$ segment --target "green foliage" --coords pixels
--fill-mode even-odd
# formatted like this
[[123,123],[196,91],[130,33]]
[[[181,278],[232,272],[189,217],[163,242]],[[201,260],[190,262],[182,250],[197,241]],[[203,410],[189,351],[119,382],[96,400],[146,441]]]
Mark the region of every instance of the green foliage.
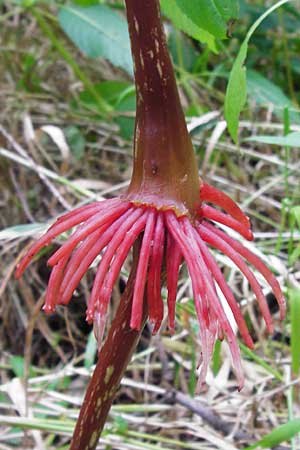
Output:
[[[123,81],[102,81],[104,82],[97,83],[93,86],[99,95],[106,100],[109,104],[115,108],[129,93],[134,93],[135,91],[133,84]],[[92,106],[94,100],[88,91],[83,91],[80,95],[80,100],[87,105]]]
[[[296,206],[291,209],[291,222],[290,226],[292,233],[293,233],[295,229],[295,225],[297,224],[297,228],[300,233],[300,206]],[[289,260],[290,264],[294,264],[299,258],[300,260],[300,241],[297,247],[293,250],[290,256]]]
[[274,376],[277,380],[282,381],[283,381],[283,377],[281,373],[277,370],[275,369],[267,362],[262,358],[258,356],[255,352],[249,349],[245,344],[241,343],[240,342],[240,347],[244,356],[248,357],[248,358],[256,363],[264,369],[269,373]]
[[247,95],[246,68],[244,64],[247,56],[249,41],[254,32],[266,17],[278,8],[290,0],[281,0],[271,7],[255,21],[249,30],[241,46],[232,68],[229,79],[226,93],[225,104],[225,116],[230,134],[235,143],[237,143],[238,137],[238,126],[239,116],[245,104]]
[[262,135],[258,136],[254,135],[249,138],[246,139],[246,141],[249,141],[261,143],[273,145],[291,147],[300,148],[300,133],[298,130],[297,132],[293,132],[288,134],[284,136],[276,136]]
[[45,231],[47,227],[47,225],[40,223],[30,223],[32,224],[27,224],[17,225],[10,227],[8,227],[0,231],[0,241],[3,240],[15,239],[17,238],[29,236],[33,235],[37,233],[40,233]]
[[266,435],[260,440],[254,444],[245,448],[244,450],[253,450],[257,448],[265,448],[269,449],[274,447],[279,444],[292,438],[294,435],[300,431],[300,418],[289,421],[288,423],[287,423],[277,427],[270,433]]
[[94,364],[95,358],[97,351],[97,342],[94,335],[94,334],[93,330],[89,335],[84,355],[84,367],[89,368]]
[[176,21],[177,26],[188,33],[188,23],[193,27],[193,34],[198,34],[200,41],[204,40],[205,43],[210,35],[219,39],[224,39],[227,37],[228,23],[232,20],[236,19],[238,15],[238,2],[235,0],[207,0],[204,2],[201,0],[163,0],[162,3],[163,9],[167,15]]
[[247,70],[247,86],[248,94],[249,98],[259,106],[264,107],[268,107],[272,106],[273,113],[281,120],[284,108],[288,107],[289,111],[289,115],[293,122],[299,122],[300,115],[292,111],[296,108],[293,103],[289,97],[285,94],[281,88],[268,79],[258,72],[254,70]]
[[[136,98],[134,92],[129,92],[126,96],[121,99],[116,105],[116,111],[121,114],[116,118],[116,122],[117,122],[120,128],[120,132],[123,137],[128,140],[132,138],[134,130],[134,118],[135,114],[134,114],[136,107]],[[121,113],[128,113],[132,112],[132,117],[129,117]]]
[[86,143],[85,139],[79,128],[71,125],[65,128],[64,131],[65,136],[72,153],[76,160],[80,160],[83,157]]
[[18,83],[18,88],[23,89],[27,91],[38,92],[40,91],[40,85],[41,81],[37,75],[35,70],[37,62],[36,57],[31,53],[25,53],[22,59],[22,67],[21,76]]
[[[121,135],[126,139],[132,139],[134,128],[134,115],[136,104],[135,88],[131,83],[115,81],[105,81],[94,85],[94,88],[98,95],[108,103],[114,110],[114,120],[119,126]],[[97,109],[97,105],[93,96],[87,91],[83,91],[80,95],[80,100],[87,108]],[[128,117],[128,113],[132,113],[132,117]]]
[[300,329],[299,325],[300,321],[300,289],[294,289],[289,290],[289,294],[291,313],[291,345],[292,367],[292,371],[295,376],[299,376],[300,364],[300,344],[299,346],[300,338]]
[[198,53],[192,43],[190,39],[186,38],[181,32],[172,28],[169,34],[168,39],[168,44],[172,59],[175,65],[180,67],[189,72],[191,72],[196,62],[198,57]]
[[[25,360],[23,356],[16,355],[10,357],[10,364],[13,371],[16,377],[20,378],[24,378],[25,372]],[[35,372],[31,366],[29,369],[29,376],[34,376],[36,375]]]
[[113,428],[115,432],[121,435],[126,435],[126,434],[128,431],[129,425],[127,421],[121,416],[115,416],[113,420]]
[[218,339],[219,340],[216,340],[213,354],[212,361],[212,370],[214,375],[216,376],[218,373],[220,369],[222,363],[221,352],[222,341]]
[[99,0],[72,0],[72,4],[73,3],[80,6],[85,6],[85,7],[94,5],[99,4]]
[[214,0],[214,5],[217,10],[219,15],[226,24],[228,26],[229,21],[235,20],[238,18],[239,10],[239,4],[238,0]]
[[98,5],[87,7],[82,7],[74,5],[65,5],[60,8],[58,16],[60,24],[64,31],[80,50],[90,57],[95,58],[100,56],[107,59],[114,65],[122,68],[130,74],[132,74],[132,62],[130,50],[129,38],[126,20],[111,9],[104,5]]
[[244,64],[246,58],[248,46],[248,40],[243,42],[231,71],[227,88],[225,102],[225,116],[227,123],[228,129],[233,140],[237,143],[237,136],[239,116],[245,104],[247,95],[246,72],[246,68]]
[[199,41],[208,45],[210,49],[216,52],[217,51],[216,44],[214,36],[207,31],[201,28],[197,25],[185,14],[183,12],[178,5],[175,0],[161,0],[161,5],[163,13],[169,18],[171,19],[175,26],[183,31],[193,38]]

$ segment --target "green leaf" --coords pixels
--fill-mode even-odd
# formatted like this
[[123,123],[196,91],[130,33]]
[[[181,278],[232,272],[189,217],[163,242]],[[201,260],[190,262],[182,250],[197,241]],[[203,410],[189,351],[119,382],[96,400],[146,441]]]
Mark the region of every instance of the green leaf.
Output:
[[64,133],[72,153],[74,156],[76,160],[80,160],[84,154],[85,144],[85,139],[79,128],[78,128],[74,126],[69,126],[65,128],[64,129]]
[[194,398],[197,386],[197,358],[195,350],[194,342],[190,337],[188,340],[188,344],[190,345],[191,351],[190,362],[191,360],[191,369],[189,378],[188,383],[188,391],[190,396]]
[[20,356],[11,356],[10,359],[10,364],[15,375],[16,376],[19,378],[23,378],[24,376],[24,357]]
[[199,0],[175,0],[182,13],[186,15],[191,21],[201,29],[206,31],[218,39],[225,39],[227,36],[227,22],[231,19],[237,19],[237,0],[205,0],[207,1]]
[[246,59],[248,48],[248,44],[251,37],[257,28],[268,15],[281,6],[291,0],[280,0],[259,17],[250,28],[241,46],[231,71],[226,92],[225,103],[225,118],[227,122],[228,129],[231,136],[236,144],[238,140],[238,126],[239,116],[245,104],[247,95],[246,68],[244,65]]
[[94,333],[92,330],[89,335],[84,355],[84,367],[88,368],[89,370],[94,363],[97,350],[97,342],[95,338]]
[[283,146],[288,147],[293,147],[300,148],[300,133],[298,130],[297,132],[293,132],[288,134],[285,136],[280,136],[262,135],[258,136],[254,135],[249,138],[245,139],[245,141],[249,141],[262,143],[266,144]]
[[[126,116],[121,114],[116,120],[120,128],[120,132],[123,137],[128,140],[131,140],[134,132],[134,125],[135,121],[134,114],[130,117],[126,117]],[[135,93],[130,93],[130,94],[122,98],[116,106],[116,111],[120,113],[134,113],[136,106],[136,98]]]
[[191,40],[187,38],[180,32],[172,27],[169,33],[168,38],[168,45],[174,64],[189,72],[192,72],[194,66],[199,56],[199,54],[195,49]]
[[[16,377],[21,378],[25,377],[24,376],[24,372],[25,362],[24,357],[16,355],[17,356],[11,356],[9,360],[11,367]],[[32,377],[36,375],[35,372],[31,366],[29,369],[29,376],[31,376]]]
[[222,363],[222,359],[221,352],[222,341],[218,339],[215,343],[214,350],[212,358],[212,370],[215,377],[218,373],[220,369]]
[[[294,230],[295,224],[296,222],[300,231],[300,206],[296,206],[291,209],[291,231],[293,234]],[[289,262],[290,264],[294,264],[296,260],[300,257],[300,242],[298,245],[293,251],[290,256]]]
[[294,123],[299,122],[299,114],[292,112],[295,108],[290,98],[285,95],[281,88],[276,85],[271,81],[266,78],[257,72],[253,70],[247,70],[247,82],[248,94],[251,99],[258,105],[264,107],[269,107],[271,103],[274,114],[281,119],[284,109],[288,107],[289,113],[289,117]]
[[293,214],[298,224],[300,230],[300,206],[295,206],[297,207],[293,207],[291,211]]
[[80,6],[87,7],[93,5],[95,5],[99,3],[99,0],[72,0],[72,4],[73,3]]
[[300,431],[300,418],[289,421],[288,423],[287,423],[280,426],[275,429],[270,433],[266,435],[260,440],[254,444],[244,449],[245,450],[253,450],[259,447],[264,448],[271,448],[281,443],[290,439],[297,433]]
[[249,349],[246,345],[241,342],[239,344],[242,351],[245,356],[246,356],[265,369],[266,371],[272,375],[278,380],[282,382],[283,381],[283,377],[280,372],[275,369],[262,358],[257,355],[256,353]]
[[101,57],[108,59],[114,65],[122,68],[131,75],[133,71],[132,62],[127,24],[124,18],[111,9],[104,5],[98,5],[87,7],[83,7],[72,5],[65,5],[60,8],[58,16],[61,27],[78,48],[88,56],[92,58]]
[[[134,114],[130,117],[126,117],[127,113],[134,113],[136,108],[136,102],[135,89],[132,83],[112,81],[104,81],[93,86],[97,93],[111,105],[112,105],[116,113],[121,113],[114,120],[119,125],[121,134],[124,138],[129,140],[132,138],[134,130]],[[88,91],[83,91],[80,95],[80,99],[87,107],[91,107],[95,106],[95,101]]]
[[300,344],[299,346],[300,338],[300,329],[299,325],[300,321],[300,289],[289,289],[289,295],[291,311],[291,345],[292,367],[293,375],[297,376],[299,375],[300,363]]
[[115,432],[122,435],[126,435],[126,434],[128,430],[128,422],[121,416],[115,416],[113,419],[113,426],[114,432]]
[[[102,81],[104,82],[97,83],[93,86],[96,92],[108,103],[112,106],[115,107],[118,102],[125,96],[126,96],[129,90],[135,93],[135,89],[133,84],[127,82],[117,81]],[[80,93],[80,99],[85,105],[90,106],[95,105],[95,101],[93,96],[91,96],[89,92],[85,90]]]
[[196,40],[208,45],[209,48],[217,54],[217,50],[214,36],[205,30],[196,25],[187,15],[185,15],[178,5],[176,0],[161,0],[161,4],[162,12],[174,23],[175,27],[183,31],[191,37]]
[[300,242],[298,245],[291,254],[290,256],[290,260],[289,261],[291,265],[295,263],[298,258],[300,258]]
[[31,224],[17,225],[10,227],[8,227],[0,231],[0,240],[5,239],[13,239],[35,235],[38,233],[44,232],[47,228],[48,226],[47,224],[37,223],[33,223]]
[[218,9],[219,13],[225,22],[229,22],[230,21],[238,18],[239,10],[239,2],[236,0],[229,0],[223,1],[225,0],[215,0],[214,2],[217,9]]
[[233,140],[237,143],[237,137],[239,116],[245,104],[247,96],[246,69],[244,65],[247,53],[248,46],[248,42],[244,41],[241,47],[230,74],[225,100],[225,119],[226,119],[229,132]]

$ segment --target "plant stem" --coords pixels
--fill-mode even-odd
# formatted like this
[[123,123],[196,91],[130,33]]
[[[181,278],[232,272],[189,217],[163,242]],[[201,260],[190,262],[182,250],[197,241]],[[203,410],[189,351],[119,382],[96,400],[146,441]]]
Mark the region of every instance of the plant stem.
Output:
[[[107,338],[98,356],[98,360],[95,370],[89,383],[76,425],[71,443],[70,450],[95,450],[100,436],[107,419],[115,394],[136,346],[143,329],[142,325],[141,331],[131,330],[130,325],[132,300],[134,284],[136,272],[136,264],[134,264],[128,281]],[[143,317],[143,324],[144,325],[147,318],[147,310],[146,303],[144,300]]]
[[193,215],[199,201],[199,179],[196,161],[191,141],[187,129],[184,114],[181,106],[172,64],[168,51],[160,13],[158,0],[125,0],[131,45],[135,71],[135,79],[137,95],[137,107],[134,150],[134,170],[127,198],[145,204],[153,205],[159,209],[165,209],[172,208],[179,215],[188,214]]

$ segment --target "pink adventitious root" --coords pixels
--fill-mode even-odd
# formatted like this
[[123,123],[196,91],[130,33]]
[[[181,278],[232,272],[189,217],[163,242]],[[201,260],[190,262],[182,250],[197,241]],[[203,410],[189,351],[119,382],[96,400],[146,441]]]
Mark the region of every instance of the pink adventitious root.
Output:
[[[164,308],[161,294],[163,268],[166,267],[167,303],[170,334],[174,332],[175,322],[175,310],[177,286],[181,262],[185,261],[191,279],[196,313],[198,318],[202,347],[199,383],[204,383],[216,339],[225,336],[228,342],[237,376],[239,387],[243,386],[243,375],[238,344],[233,330],[217,294],[216,285],[218,285],[232,312],[242,338],[248,347],[253,348],[253,341],[239,307],[208,245],[214,247],[231,259],[246,277],[256,296],[268,330],[272,333],[273,327],[266,299],[255,276],[246,263],[250,263],[266,280],[276,296],[283,318],[285,311],[285,302],[277,280],[263,262],[252,252],[215,226],[212,222],[220,223],[236,231],[249,240],[253,239],[249,219],[227,195],[204,183],[201,187],[200,196],[201,203],[196,220],[192,223],[187,216],[178,217],[173,210],[158,210],[151,206],[115,199],[97,202],[76,209],[59,218],[49,229],[31,248],[17,268],[16,276],[20,277],[25,269],[41,249],[52,242],[60,234],[77,227],[62,246],[51,257],[47,263],[53,267],[50,276],[44,309],[47,312],[54,312],[56,305],[69,303],[82,278],[96,258],[101,255],[87,308],[87,321],[93,322],[96,337],[100,346],[104,334],[109,303],[114,285],[118,278],[125,260],[137,239],[141,240],[134,285],[130,325],[132,329],[140,330],[142,324],[144,292],[147,288],[148,309],[149,319],[153,326],[153,334],[159,330],[163,318]],[[205,204],[205,202],[221,207],[223,212]]]

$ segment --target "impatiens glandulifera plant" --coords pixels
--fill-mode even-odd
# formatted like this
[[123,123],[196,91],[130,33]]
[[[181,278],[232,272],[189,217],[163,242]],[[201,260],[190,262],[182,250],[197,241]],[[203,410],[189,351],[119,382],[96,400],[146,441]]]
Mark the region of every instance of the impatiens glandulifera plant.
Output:
[[[253,239],[249,219],[226,194],[209,185],[199,178],[195,156],[178,95],[174,73],[168,52],[160,15],[158,0],[125,0],[132,50],[137,96],[137,106],[134,145],[133,173],[129,187],[121,197],[93,203],[76,209],[59,218],[31,248],[17,268],[17,278],[21,275],[36,254],[60,234],[77,227],[68,239],[51,257],[48,262],[52,269],[47,291],[44,309],[47,313],[54,312],[56,305],[67,305],[85,273],[97,257],[101,255],[87,309],[87,321],[93,324],[99,347],[99,358],[82,406],[71,445],[71,450],[95,449],[116,391],[147,319],[152,323],[153,334],[159,330],[164,314],[164,306],[161,294],[162,280],[166,278],[169,333],[174,333],[176,292],[180,266],[185,262],[191,279],[196,313],[198,318],[202,349],[200,361],[199,385],[204,382],[216,339],[226,337],[231,353],[239,388],[243,387],[243,375],[237,339],[217,294],[216,285],[220,288],[233,314],[242,338],[248,347],[253,348],[253,342],[238,305],[209,247],[215,248],[232,260],[246,277],[255,294],[268,331],[273,332],[272,322],[266,299],[258,282],[245,260],[261,273],[271,287],[278,302],[282,319],[285,313],[285,303],[279,284],[268,268],[258,257],[214,224],[224,224],[249,240]],[[114,319],[102,346],[110,297],[123,263],[133,248],[133,262],[131,272]]]

